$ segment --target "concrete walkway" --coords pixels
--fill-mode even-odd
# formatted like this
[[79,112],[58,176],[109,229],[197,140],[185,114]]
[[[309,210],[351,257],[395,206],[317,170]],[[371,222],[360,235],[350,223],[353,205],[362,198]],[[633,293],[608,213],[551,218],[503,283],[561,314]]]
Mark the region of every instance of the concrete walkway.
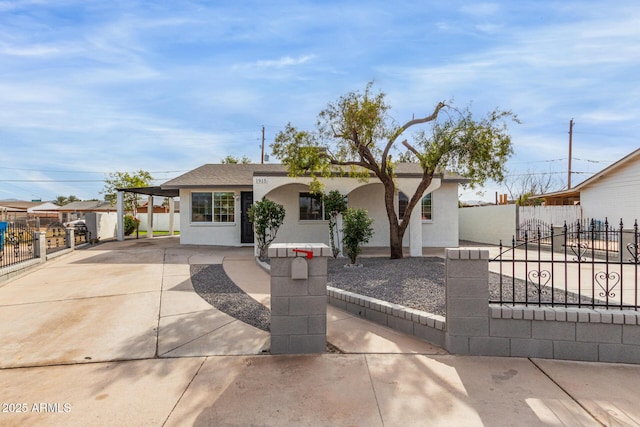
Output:
[[520,359],[451,356],[438,348],[332,308],[328,312],[328,340],[346,353],[303,356],[273,356],[262,353],[269,347],[269,335],[209,307],[191,288],[189,265],[222,263],[228,275],[257,300],[268,306],[269,276],[256,265],[248,248],[181,247],[175,237],[105,243],[52,260],[44,266],[0,286],[0,425],[170,425],[330,425],[392,426],[429,425],[640,425],[640,381],[640,366]]

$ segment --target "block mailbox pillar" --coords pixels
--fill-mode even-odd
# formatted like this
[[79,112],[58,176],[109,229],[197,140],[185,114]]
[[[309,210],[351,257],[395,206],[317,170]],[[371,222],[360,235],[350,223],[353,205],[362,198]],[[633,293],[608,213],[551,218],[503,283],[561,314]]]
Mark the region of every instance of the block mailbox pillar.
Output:
[[327,260],[331,250],[326,244],[288,244],[272,244],[268,251],[271,262],[271,354],[282,354],[321,353],[326,352],[327,274]]

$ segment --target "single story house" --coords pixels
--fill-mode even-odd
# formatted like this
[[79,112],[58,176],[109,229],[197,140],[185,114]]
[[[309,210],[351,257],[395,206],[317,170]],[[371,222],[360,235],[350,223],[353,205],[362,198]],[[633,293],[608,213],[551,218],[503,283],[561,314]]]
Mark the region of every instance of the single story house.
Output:
[[545,206],[566,205],[573,205],[580,204],[582,211],[582,217],[600,220],[607,218],[611,224],[617,227],[622,218],[625,228],[631,228],[636,219],[640,219],[640,148],[636,150],[617,161],[571,189],[535,196],[544,199]]
[[[309,192],[310,177],[289,177],[285,166],[278,164],[206,164],[162,184],[161,189],[178,191],[182,206],[180,240],[182,244],[219,245],[237,246],[254,244],[253,228],[247,217],[247,210],[255,200],[260,200],[265,197],[284,206],[286,213],[283,225],[279,230],[275,242],[309,243],[314,242],[329,244],[328,224],[320,197]],[[456,175],[435,176],[425,193],[421,204],[414,209],[404,240],[404,246],[409,247],[412,256],[421,256],[423,247],[458,246],[458,186],[468,180]],[[348,197],[348,207],[365,208],[373,219],[374,235],[367,245],[371,247],[389,247],[389,225],[384,204],[383,186],[375,176],[365,181],[353,178],[337,176],[323,180],[326,191],[337,190]],[[407,195],[412,195],[419,183],[422,172],[418,164],[399,164],[396,169],[398,194],[395,199],[396,207],[401,212],[407,201]]]
[[60,212],[60,218],[61,222],[67,222],[83,218],[88,213],[105,213],[116,212],[116,208],[107,201],[100,201],[95,200],[91,201],[74,201],[62,206],[56,207],[56,211]]

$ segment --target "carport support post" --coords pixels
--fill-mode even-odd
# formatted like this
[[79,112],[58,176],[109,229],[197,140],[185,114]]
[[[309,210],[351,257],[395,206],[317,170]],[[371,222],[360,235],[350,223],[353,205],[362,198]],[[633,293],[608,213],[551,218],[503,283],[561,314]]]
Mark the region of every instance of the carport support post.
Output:
[[124,241],[124,191],[117,191],[117,198],[116,196],[117,204],[116,202],[117,208],[117,241]]
[[168,201],[169,205],[169,235],[172,236],[174,235],[174,222],[175,204],[174,199],[173,197],[169,197]]
[[325,353],[326,349],[327,279],[327,260],[332,251],[326,244],[313,243],[309,244],[302,244],[272,244],[268,251],[271,262],[271,354]]
[[147,237],[149,238],[153,238],[153,195],[149,195],[148,197],[147,216]]

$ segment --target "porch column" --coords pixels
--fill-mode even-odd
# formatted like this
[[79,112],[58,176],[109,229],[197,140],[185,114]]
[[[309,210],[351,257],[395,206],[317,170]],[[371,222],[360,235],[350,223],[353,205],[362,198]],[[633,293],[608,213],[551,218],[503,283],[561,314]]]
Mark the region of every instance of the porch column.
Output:
[[410,247],[410,257],[422,257],[422,218],[421,205],[417,204],[413,210],[410,217],[409,227]]
[[147,238],[153,238],[153,195],[149,195],[148,197],[147,216]]
[[117,232],[117,241],[124,241],[124,195],[123,191],[117,191]]
[[169,207],[169,235],[172,236],[174,235],[174,219],[175,207],[174,198],[170,196],[168,201]]

